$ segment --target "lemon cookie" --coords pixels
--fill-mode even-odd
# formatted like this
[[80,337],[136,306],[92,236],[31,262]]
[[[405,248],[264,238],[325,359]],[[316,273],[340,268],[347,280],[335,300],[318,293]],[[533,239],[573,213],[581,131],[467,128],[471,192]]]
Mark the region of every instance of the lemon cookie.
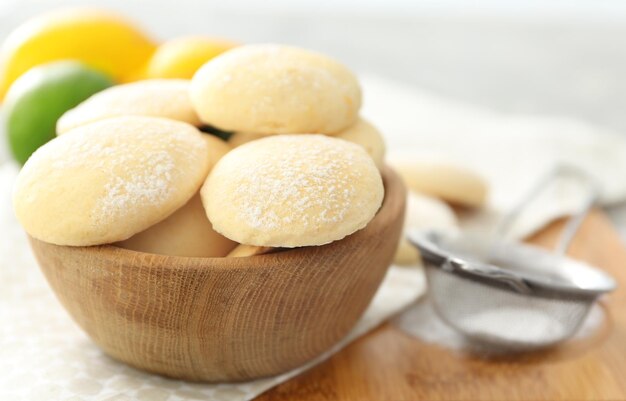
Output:
[[212,170],[201,190],[202,200],[208,216],[216,231],[237,242],[248,245],[279,247],[294,247],[325,244],[342,238],[364,227],[374,216],[382,203],[384,192],[381,176],[371,158],[361,147],[346,141],[321,135],[279,135],[253,141],[234,149],[222,158]]
[[203,134],[203,138],[207,145],[209,158],[210,170],[225,154],[229,152],[232,148],[228,143],[212,135],[208,134]]
[[[214,231],[202,205],[199,192],[186,204],[164,220],[122,242],[117,245],[127,249],[144,252],[176,256],[199,257],[222,257],[227,255],[237,244]],[[204,139],[208,146],[209,162],[211,169],[217,161],[231,149],[224,141],[209,135],[204,135]]]
[[118,242],[146,229],[164,219],[182,206],[198,191],[209,170],[209,160],[207,143],[200,132],[191,125],[167,119],[134,116],[108,119],[79,127],[49,142],[34,153],[24,166],[17,179],[13,197],[15,211],[18,219],[29,234],[39,240],[60,245],[84,246]]
[[57,122],[57,135],[61,135],[71,129],[92,122],[112,117],[133,115],[142,116],[163,117],[188,123],[195,126],[200,126],[199,118],[191,105],[189,94],[189,81],[180,79],[153,79],[115,86],[102,91],[92,96],[74,108],[66,112]]
[[388,162],[402,178],[410,190],[439,198],[452,204],[469,207],[482,207],[486,201],[488,190],[487,184],[480,176],[466,168],[445,162],[426,160],[407,160],[395,158],[391,158]]
[[117,243],[120,247],[142,252],[175,256],[196,257],[224,257],[238,244],[215,232],[207,217],[198,193],[188,203],[164,220],[124,241]]
[[385,151],[386,149],[384,139],[378,130],[370,123],[362,118],[360,118],[353,126],[335,135],[335,137],[355,143],[363,147],[372,158],[378,167],[381,168],[384,163]]
[[202,121],[223,130],[238,132],[252,132],[260,134],[313,133],[333,134],[342,131],[356,122],[361,103],[361,90],[357,79],[347,68],[330,58],[318,53],[293,47],[269,44],[258,44],[238,47],[222,54],[207,63],[194,75],[191,85],[191,100]]
[[452,209],[446,204],[438,199],[427,196],[409,192],[407,196],[407,202],[403,232],[403,236],[400,241],[394,259],[394,263],[400,265],[410,265],[419,263],[419,252],[405,237],[408,231],[412,229],[435,229],[450,232],[455,232],[458,228],[458,221]]
[[[381,168],[384,163],[385,149],[386,149],[384,139],[378,130],[372,124],[361,118],[357,122],[357,123],[335,135],[334,137],[346,140],[362,146],[373,159],[377,166]],[[247,133],[239,132],[233,134],[227,142],[233,147],[237,147],[248,142],[266,137],[267,135],[252,133]]]

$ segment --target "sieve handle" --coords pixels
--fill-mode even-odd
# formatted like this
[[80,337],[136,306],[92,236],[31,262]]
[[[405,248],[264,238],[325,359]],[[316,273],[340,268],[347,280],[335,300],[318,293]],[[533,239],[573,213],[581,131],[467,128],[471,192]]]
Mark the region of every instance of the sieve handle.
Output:
[[598,183],[588,174],[580,168],[567,164],[560,164],[554,167],[550,172],[534,185],[526,195],[502,220],[495,232],[495,239],[502,238],[510,229],[528,204],[536,198],[554,179],[567,176],[573,176],[585,179],[588,185],[589,190],[587,196],[581,209],[572,216],[568,221],[555,249],[555,253],[559,255],[564,255],[567,251],[572,241],[585,218],[598,199],[600,191]]

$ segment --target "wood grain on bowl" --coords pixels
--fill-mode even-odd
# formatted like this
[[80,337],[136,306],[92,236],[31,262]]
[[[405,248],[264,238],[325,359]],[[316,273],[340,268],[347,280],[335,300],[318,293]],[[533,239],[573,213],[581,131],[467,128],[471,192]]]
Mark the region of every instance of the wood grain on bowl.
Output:
[[82,247],[58,246],[31,239],[31,244],[41,268],[59,299],[75,320],[104,351],[115,358],[141,369],[177,378],[206,381],[236,381],[276,374],[296,367],[324,352],[346,335],[359,319],[378,288],[393,257],[402,227],[405,203],[405,188],[395,173],[387,168],[382,170],[387,194],[379,212],[365,228],[343,239],[324,246],[298,248],[275,253],[238,258],[190,258],[141,253],[112,246]]

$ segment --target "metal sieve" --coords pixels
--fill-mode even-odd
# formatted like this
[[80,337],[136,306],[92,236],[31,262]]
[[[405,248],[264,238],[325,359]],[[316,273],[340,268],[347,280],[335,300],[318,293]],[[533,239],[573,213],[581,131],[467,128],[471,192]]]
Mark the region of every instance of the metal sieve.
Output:
[[[468,234],[447,234],[430,231],[411,231],[408,238],[420,251],[426,270],[429,292],[435,311],[443,320],[473,343],[499,351],[526,351],[554,345],[572,336],[582,324],[593,304],[599,296],[616,288],[616,281],[607,274],[593,267],[565,256],[568,246],[597,197],[598,189],[594,182],[580,170],[570,166],[559,166],[536,184],[530,192],[501,222],[491,240]],[[583,208],[569,220],[555,251],[551,252],[541,248],[501,239],[527,205],[554,179],[573,176],[586,179],[590,190]]]

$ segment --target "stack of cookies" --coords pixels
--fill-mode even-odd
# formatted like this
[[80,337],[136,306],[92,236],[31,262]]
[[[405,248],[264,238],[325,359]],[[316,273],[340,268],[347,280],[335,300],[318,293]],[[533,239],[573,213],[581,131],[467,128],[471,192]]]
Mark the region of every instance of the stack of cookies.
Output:
[[96,94],[65,114],[57,123],[58,137],[36,151],[20,172],[13,196],[17,217],[30,236],[49,243],[71,246],[114,244],[136,251],[191,257],[218,257],[239,255],[242,246],[252,247],[259,252],[277,248],[321,245],[340,239],[366,226],[381,206],[385,191],[380,173],[385,147],[380,133],[359,115],[362,94],[357,80],[348,69],[326,56],[302,49],[276,45],[250,45],[233,49],[206,63],[191,80],[148,80],[113,87]]

